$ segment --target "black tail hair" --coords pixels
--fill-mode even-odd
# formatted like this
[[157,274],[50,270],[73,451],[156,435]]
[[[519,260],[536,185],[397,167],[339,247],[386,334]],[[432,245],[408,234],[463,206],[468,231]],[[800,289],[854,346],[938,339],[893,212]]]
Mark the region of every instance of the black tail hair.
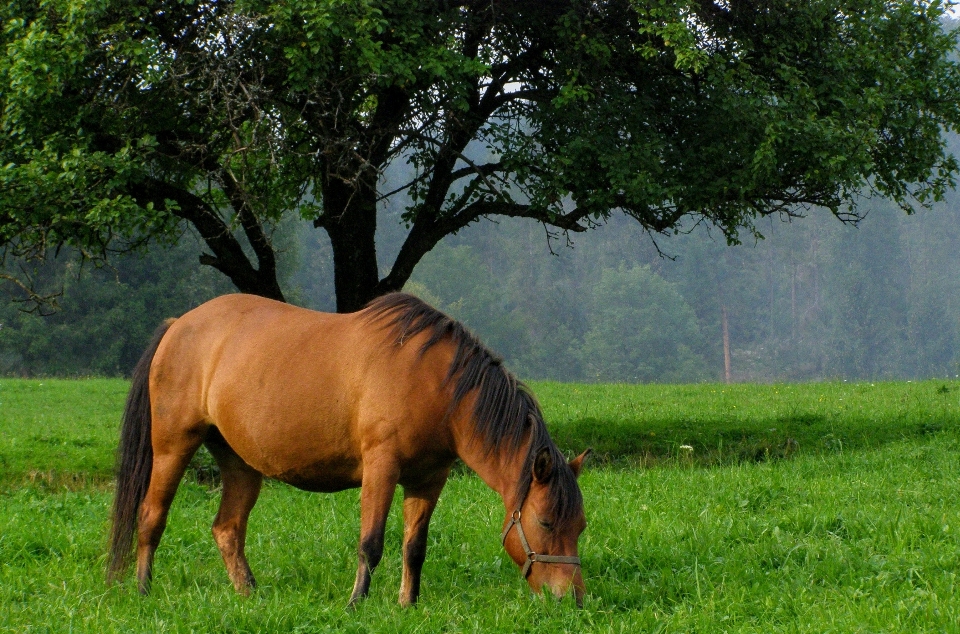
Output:
[[153,456],[151,440],[151,409],[149,387],[150,367],[159,344],[174,320],[166,321],[157,328],[151,341],[133,371],[131,388],[128,394],[123,415],[120,441],[116,456],[116,487],[112,516],[109,551],[110,559],[107,574],[108,582],[114,582],[129,567],[140,505],[145,497],[150,481]]

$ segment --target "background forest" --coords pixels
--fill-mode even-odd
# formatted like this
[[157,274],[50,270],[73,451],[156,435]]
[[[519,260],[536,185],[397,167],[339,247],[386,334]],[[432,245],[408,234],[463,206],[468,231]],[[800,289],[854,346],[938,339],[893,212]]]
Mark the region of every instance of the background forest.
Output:
[[[549,238],[542,225],[521,219],[479,223],[445,240],[424,259],[406,288],[465,322],[523,378],[615,382],[690,382],[724,380],[723,320],[726,313],[732,381],[913,378],[957,375],[960,358],[960,197],[953,193],[943,204],[909,217],[883,200],[863,201],[867,216],[857,227],[841,224],[826,210],[810,210],[808,217],[788,223],[770,219],[759,227],[765,238],[731,247],[703,225],[654,243],[631,221],[617,217],[569,245],[563,236]],[[0,310],[0,373],[19,375],[124,375],[131,370],[154,327],[165,317],[178,315],[209,298],[234,290],[222,275],[198,264],[199,241],[187,232],[177,244],[115,259],[112,268],[81,267],[68,253],[29,273],[44,290],[62,292],[59,311],[44,316],[22,312],[20,304],[5,302]],[[284,290],[293,303],[322,310],[335,307],[329,249],[323,234],[293,222],[276,230]],[[377,240],[386,259],[399,247],[402,234],[397,211],[382,209]]]

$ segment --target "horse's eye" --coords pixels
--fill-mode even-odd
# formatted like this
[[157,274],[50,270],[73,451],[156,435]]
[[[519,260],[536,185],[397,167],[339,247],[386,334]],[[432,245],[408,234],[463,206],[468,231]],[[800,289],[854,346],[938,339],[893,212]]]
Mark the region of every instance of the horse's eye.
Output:
[[547,531],[552,531],[553,527],[553,523],[546,521],[542,519],[538,518],[537,520],[540,527]]

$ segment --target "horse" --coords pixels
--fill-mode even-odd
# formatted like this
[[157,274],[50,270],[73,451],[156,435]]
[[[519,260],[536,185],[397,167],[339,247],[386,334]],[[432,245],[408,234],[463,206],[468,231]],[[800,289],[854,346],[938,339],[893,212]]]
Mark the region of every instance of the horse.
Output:
[[430,519],[455,460],[460,459],[501,496],[506,510],[500,541],[535,594],[547,589],[561,599],[572,592],[579,607],[585,593],[577,542],[586,525],[578,478],[589,449],[568,462],[550,438],[537,400],[465,326],[409,294],[396,293],[377,298],[361,311],[348,314],[321,313],[252,295],[237,294],[218,297],[160,326],[134,370],[121,424],[109,550],[108,581],[117,581],[135,556],[139,592],[149,593],[154,558],[176,490],[194,453],[204,444],[219,465],[223,495],[211,529],[235,590],[246,595],[257,585],[244,553],[247,523],[266,476],[308,491],[332,492],[359,487],[361,515],[357,570],[349,607],[368,594],[372,574],[382,557],[386,519],[398,484],[403,487],[403,566],[399,602],[406,607],[418,601]]

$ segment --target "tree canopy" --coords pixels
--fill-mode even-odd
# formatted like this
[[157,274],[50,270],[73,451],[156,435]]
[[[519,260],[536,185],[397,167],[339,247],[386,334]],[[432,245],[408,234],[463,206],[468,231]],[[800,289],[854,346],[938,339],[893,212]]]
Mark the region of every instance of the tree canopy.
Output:
[[[285,214],[296,215],[330,235],[338,311],[354,310],[378,294],[402,288],[419,261],[444,237],[486,217],[528,217],[557,232],[584,231],[617,212],[631,216],[654,237],[704,220],[734,242],[761,217],[825,205],[841,218],[856,219],[856,195],[867,190],[889,198],[908,210],[941,198],[959,165],[945,149],[943,133],[960,127],[960,70],[953,60],[957,34],[943,28],[943,3],[845,0],[775,3],[746,0],[662,0],[467,2],[306,0],[294,3],[247,0],[225,1],[16,0],[0,7],[0,239],[11,256],[37,257],[66,245],[94,258],[195,232],[207,247],[200,260],[226,274],[240,290],[282,299],[272,232]],[[404,205],[405,241],[386,270],[377,265],[377,208],[392,201]],[[383,177],[388,165],[409,164],[398,186]]]

